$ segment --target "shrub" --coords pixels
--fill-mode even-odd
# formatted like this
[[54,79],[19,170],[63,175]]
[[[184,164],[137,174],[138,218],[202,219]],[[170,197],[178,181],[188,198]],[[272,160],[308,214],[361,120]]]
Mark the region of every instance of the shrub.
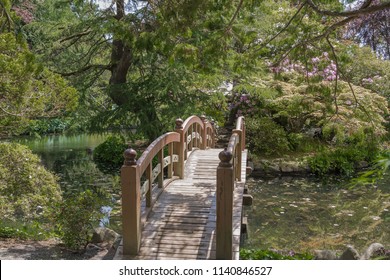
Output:
[[24,221],[33,220],[36,218],[48,217],[49,214],[55,210],[56,203],[61,200],[61,191],[54,175],[48,171],[42,166],[39,158],[35,155],[26,147],[22,145],[14,143],[0,143],[0,215],[3,220],[20,220]]
[[345,139],[343,143],[331,149],[327,149],[320,152],[308,160],[309,165],[313,173],[320,175],[324,175],[328,173],[337,173],[345,175],[350,175],[355,171],[356,167],[360,162],[365,161],[369,163],[375,160],[380,151],[378,143],[373,134],[368,131],[357,133]]
[[86,190],[86,191],[72,195],[65,199],[60,203],[59,208],[60,209],[56,217],[58,224],[58,232],[61,239],[64,243],[66,247],[77,252],[83,252],[90,241],[93,233],[93,228],[97,226],[104,215],[101,210],[101,206],[105,204],[107,198],[106,196],[90,190]]
[[64,119],[55,118],[53,119],[47,119],[31,120],[28,127],[24,133],[25,134],[29,134],[31,135],[36,134],[40,135],[54,133],[61,133],[65,131],[69,126],[69,121],[68,121]]
[[126,148],[125,140],[123,136],[109,136],[105,142],[96,147],[93,154],[94,160],[101,163],[105,163],[117,166],[119,166],[124,162],[123,154]]
[[15,238],[22,239],[39,240],[43,240],[53,236],[54,234],[53,227],[49,224],[45,223],[45,224],[38,221],[31,221],[25,222],[4,220],[0,222],[0,237],[5,238]]
[[287,254],[282,254],[272,250],[263,250],[247,249],[243,249],[241,250],[240,251],[240,259],[243,260],[310,260],[314,259],[313,255],[312,255],[308,253],[296,253],[292,251],[291,251]]
[[289,150],[289,144],[286,133],[283,128],[276,123],[272,120],[264,117],[265,118],[248,118],[246,122],[247,130],[248,146],[252,153],[259,155],[259,154],[272,155],[279,155]]

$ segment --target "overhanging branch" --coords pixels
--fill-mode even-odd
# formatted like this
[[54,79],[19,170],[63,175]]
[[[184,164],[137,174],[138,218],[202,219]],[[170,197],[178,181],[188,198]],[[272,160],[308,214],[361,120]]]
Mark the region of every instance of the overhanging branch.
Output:
[[324,15],[336,17],[343,17],[358,16],[373,13],[390,8],[390,1],[382,3],[378,5],[370,6],[372,2],[373,1],[365,1],[361,7],[359,9],[355,10],[338,12],[329,10],[323,10],[318,7],[312,0],[307,0],[308,5],[316,12],[322,15]]
[[67,73],[52,71],[55,73],[60,75],[64,77],[67,77],[77,75],[92,69],[103,70],[109,70],[111,69],[111,65],[88,65],[84,67],[72,72],[67,72]]

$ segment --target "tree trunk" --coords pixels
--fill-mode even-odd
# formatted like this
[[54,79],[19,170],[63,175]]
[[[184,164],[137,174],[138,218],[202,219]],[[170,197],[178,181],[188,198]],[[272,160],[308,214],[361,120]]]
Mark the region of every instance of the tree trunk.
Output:
[[[111,54],[111,76],[109,82],[109,95],[113,102],[119,106],[125,104],[129,101],[129,97],[126,90],[127,76],[128,71],[131,65],[132,59],[132,54],[130,48],[128,48],[120,38],[119,40],[115,34],[114,35],[113,44]],[[125,15],[124,0],[116,0],[116,14],[115,18],[119,21],[123,19]]]

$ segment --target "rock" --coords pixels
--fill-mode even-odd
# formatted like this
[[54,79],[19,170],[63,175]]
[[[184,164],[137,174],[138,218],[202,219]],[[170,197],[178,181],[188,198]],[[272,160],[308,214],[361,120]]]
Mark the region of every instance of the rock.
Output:
[[356,249],[353,246],[349,245],[348,244],[347,248],[340,257],[339,259],[342,260],[356,260],[360,259],[360,256]]
[[314,252],[315,260],[336,260],[337,258],[336,253],[334,251],[326,250],[315,250]]
[[264,176],[264,174],[270,175],[277,174],[275,175],[284,174],[292,174],[290,175],[309,173],[310,169],[308,165],[298,160],[284,159],[279,158],[277,159],[271,159],[273,160],[264,159],[254,162],[254,167],[253,172],[251,175],[255,177]]
[[355,165],[355,168],[360,169],[366,168],[369,167],[369,163],[366,161],[359,161],[361,162],[357,162]]
[[288,162],[281,162],[279,166],[281,171],[281,172],[286,173],[293,173],[291,172],[298,173],[303,173],[307,172],[307,168],[299,163],[298,161],[292,161]]
[[41,206],[37,206],[36,209],[36,214],[38,214],[38,215],[43,213],[44,212],[44,208]]
[[94,231],[91,242],[94,243],[102,243],[104,242],[112,244],[120,237],[120,235],[114,231],[110,229],[102,227],[98,227],[100,228],[95,228]]
[[321,138],[322,136],[322,128],[311,128],[309,129],[304,133],[308,136],[312,138]]
[[386,252],[386,251],[383,245],[379,243],[374,243],[370,245],[365,252],[361,257],[361,260],[367,260],[380,256],[385,256]]
[[294,172],[297,168],[290,163],[282,162],[284,163],[281,163],[279,167],[280,167],[280,171],[284,173],[289,173]]
[[263,172],[270,173],[278,173],[280,172],[279,163],[277,163],[270,161],[268,161],[264,160],[260,162],[261,164],[261,169],[265,171]]

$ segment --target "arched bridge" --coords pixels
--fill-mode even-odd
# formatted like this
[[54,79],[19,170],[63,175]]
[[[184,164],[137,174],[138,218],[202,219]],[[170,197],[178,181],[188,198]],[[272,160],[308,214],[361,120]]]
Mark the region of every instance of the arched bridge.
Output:
[[116,252],[115,259],[238,259],[242,220],[242,206],[246,172],[245,125],[243,117],[238,118],[227,147],[223,149],[215,149],[215,128],[205,117],[192,116],[184,121],[177,119],[175,131],[164,134],[151,143],[138,160],[136,151],[129,149],[125,150],[125,162],[121,169],[122,203],[122,241]]

